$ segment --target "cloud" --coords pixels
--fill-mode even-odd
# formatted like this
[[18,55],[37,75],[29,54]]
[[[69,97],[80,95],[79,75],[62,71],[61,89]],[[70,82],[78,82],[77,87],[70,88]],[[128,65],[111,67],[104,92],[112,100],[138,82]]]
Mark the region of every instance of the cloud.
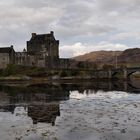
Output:
[[[49,30],[55,30],[56,38],[59,39],[63,47],[66,48],[65,46],[70,46],[75,48],[72,50],[79,48],[76,54],[68,48],[69,52],[67,50],[63,49],[66,53],[61,54],[64,56],[67,53],[69,57],[82,52],[87,52],[87,50],[95,50],[95,41],[100,49],[106,46],[100,45],[101,39],[105,40],[107,45],[112,44],[124,44],[120,41],[125,40],[125,46],[130,46],[129,42],[130,38],[133,42],[137,39],[137,47],[139,44],[139,39],[140,27],[139,29],[140,21],[140,0],[78,0],[64,0],[66,1],[58,0],[9,0],[0,0],[0,44],[4,46],[11,44],[15,45],[16,50],[21,50],[21,48],[26,46],[26,41],[29,40],[31,32],[42,33],[46,33],[51,31]],[[116,39],[118,42],[113,43]],[[76,42],[83,42],[80,44]],[[83,45],[85,44],[91,44],[89,45]],[[112,46],[108,46],[112,49]]]
[[63,57],[72,57],[85,54],[86,53],[88,53],[94,51],[104,50],[109,51],[114,50],[112,51],[119,50],[124,50],[129,48],[129,47],[123,44],[113,44],[109,42],[101,42],[97,44],[93,45],[91,45],[83,44],[79,42],[72,45],[68,45],[62,46],[60,48],[60,56]]
[[124,40],[134,38],[138,40],[140,40],[140,32],[124,32],[116,34],[110,38],[112,39],[110,40]]

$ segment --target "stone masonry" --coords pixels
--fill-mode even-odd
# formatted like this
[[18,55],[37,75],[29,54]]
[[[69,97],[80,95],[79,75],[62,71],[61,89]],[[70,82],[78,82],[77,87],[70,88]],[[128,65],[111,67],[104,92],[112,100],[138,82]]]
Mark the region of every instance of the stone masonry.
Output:
[[69,64],[69,59],[59,58],[59,40],[57,40],[55,39],[53,31],[49,32],[51,33],[45,34],[40,34],[32,33],[31,39],[28,41],[27,42],[27,47],[21,52],[15,52],[13,46],[10,47],[0,48],[0,68],[7,68],[5,67],[9,64],[12,64],[28,66],[33,66],[51,68],[67,68]]

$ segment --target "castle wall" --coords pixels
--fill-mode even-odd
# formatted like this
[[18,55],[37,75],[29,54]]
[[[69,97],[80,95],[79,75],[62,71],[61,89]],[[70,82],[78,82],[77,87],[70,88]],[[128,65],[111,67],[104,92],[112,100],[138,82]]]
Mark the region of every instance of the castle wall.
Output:
[[26,65],[27,61],[28,63],[27,56],[26,52],[16,52],[15,55],[15,64],[20,65]]
[[65,68],[66,69],[70,67],[70,59],[61,58],[60,60],[59,58],[59,68]]
[[26,52],[25,48],[23,52],[15,52],[13,48],[13,46],[5,48],[0,48],[0,68],[7,68],[5,67],[9,64],[13,64],[26,66],[30,66],[45,67],[49,69],[50,68],[69,68],[70,64],[70,60],[68,59],[60,59],[59,56],[59,40],[56,40],[54,36],[52,31],[48,34],[40,34],[32,33],[32,36],[30,40],[28,41],[27,42],[27,50]]
[[10,63],[9,57],[9,53],[0,53],[0,68],[6,68],[9,63]]

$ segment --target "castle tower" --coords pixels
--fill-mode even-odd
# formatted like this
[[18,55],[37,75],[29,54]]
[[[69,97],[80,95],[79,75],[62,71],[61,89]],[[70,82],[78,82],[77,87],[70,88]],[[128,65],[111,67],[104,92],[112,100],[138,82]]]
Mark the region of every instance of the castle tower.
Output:
[[[44,67],[52,68],[56,68],[58,64],[59,60],[59,41],[55,39],[53,31],[52,31],[48,34],[40,34],[32,33],[32,36],[30,40],[28,41],[27,42],[27,51],[28,55],[32,56],[33,59],[35,59],[36,65],[41,65],[39,64],[46,66]],[[32,59],[31,61],[33,61]]]

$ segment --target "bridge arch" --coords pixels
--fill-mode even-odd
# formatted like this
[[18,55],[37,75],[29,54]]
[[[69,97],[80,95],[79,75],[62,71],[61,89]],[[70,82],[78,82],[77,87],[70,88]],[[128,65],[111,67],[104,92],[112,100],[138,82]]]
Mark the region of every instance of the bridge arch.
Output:
[[112,78],[116,78],[114,77],[118,74],[121,74],[121,71],[113,71],[112,74]]
[[119,73],[120,72],[115,71],[117,72],[113,72],[112,74],[112,78],[113,77]]
[[[98,75],[99,76],[102,76],[103,74],[101,75],[100,72],[103,73],[104,73],[105,76],[109,79],[117,78],[119,78],[117,79],[122,78],[126,80],[131,80],[130,77],[133,73],[138,72],[140,72],[140,67],[135,67],[137,68],[121,68],[115,69],[103,70],[99,70],[95,71],[95,74],[98,79]],[[118,74],[120,74],[120,76],[118,77],[115,76]]]
[[129,70],[127,76],[130,80],[130,76],[135,73],[138,72],[140,72],[140,70],[134,70],[136,71],[133,71],[129,72]]

